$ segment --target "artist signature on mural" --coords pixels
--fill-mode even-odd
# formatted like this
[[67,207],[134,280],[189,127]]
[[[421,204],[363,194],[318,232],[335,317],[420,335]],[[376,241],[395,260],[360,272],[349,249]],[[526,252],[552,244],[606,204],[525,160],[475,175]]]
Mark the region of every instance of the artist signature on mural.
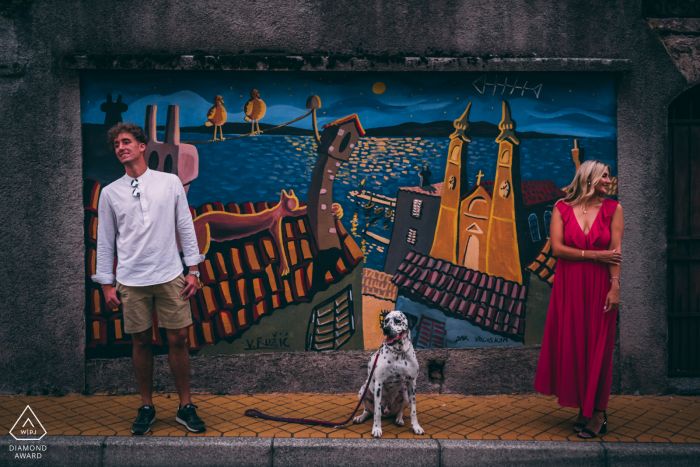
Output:
[[[501,343],[506,343],[508,338],[502,337],[491,337],[485,338],[478,335],[474,340],[474,342],[485,343],[492,343],[496,344]],[[465,335],[463,336],[458,336],[455,341],[456,342],[466,341],[470,341],[470,337]]]
[[282,349],[292,347],[288,343],[288,332],[283,333],[281,332],[272,333],[272,337],[268,338],[258,337],[255,339],[246,339],[246,344],[248,346],[243,349],[246,350],[278,349]]

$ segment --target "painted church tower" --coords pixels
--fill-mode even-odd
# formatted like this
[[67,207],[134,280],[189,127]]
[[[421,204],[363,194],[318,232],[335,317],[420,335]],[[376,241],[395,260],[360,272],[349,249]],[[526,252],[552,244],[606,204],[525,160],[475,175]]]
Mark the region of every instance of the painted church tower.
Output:
[[522,284],[522,272],[520,254],[518,246],[518,213],[523,213],[523,206],[522,185],[520,173],[520,141],[515,133],[516,123],[512,118],[509,104],[504,100],[502,110],[502,119],[499,125],[500,133],[495,141],[499,144],[497,165],[488,228],[486,254],[486,273]]
[[[458,247],[458,231],[461,184],[467,182],[466,178],[462,181],[462,166],[463,154],[468,154],[468,144],[471,140],[466,136],[469,126],[469,115],[471,107],[471,102],[460,118],[452,123],[457,130],[449,136],[451,140],[448,152],[448,156],[442,193],[440,209],[431,252],[431,256],[457,264],[456,255]],[[466,165],[466,156],[464,160]]]

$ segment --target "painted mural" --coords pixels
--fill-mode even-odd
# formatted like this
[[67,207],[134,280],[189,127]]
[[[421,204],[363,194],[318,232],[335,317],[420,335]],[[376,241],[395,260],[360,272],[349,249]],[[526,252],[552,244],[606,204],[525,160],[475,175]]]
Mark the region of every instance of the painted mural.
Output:
[[[86,311],[88,358],[130,356],[130,336],[124,332],[121,309],[106,310],[100,287],[89,279],[94,274],[98,203],[101,189],[124,174],[123,168],[106,144],[106,131],[117,122],[130,121],[143,125],[150,139],[145,155],[149,168],[176,174],[185,187],[204,263],[200,264],[203,285],[191,302],[194,323],[189,330],[191,353],[202,355],[270,352],[378,349],[383,339],[381,323],[388,310],[399,309],[408,316],[415,348],[446,348],[541,344],[556,260],[550,253],[549,226],[552,209],[582,161],[592,158],[607,162],[616,173],[616,113],[613,77],[598,74],[538,73],[481,74],[477,73],[247,72],[192,72],[84,73],[81,84],[86,256]],[[153,338],[156,353],[167,352],[167,341],[154,319]]]

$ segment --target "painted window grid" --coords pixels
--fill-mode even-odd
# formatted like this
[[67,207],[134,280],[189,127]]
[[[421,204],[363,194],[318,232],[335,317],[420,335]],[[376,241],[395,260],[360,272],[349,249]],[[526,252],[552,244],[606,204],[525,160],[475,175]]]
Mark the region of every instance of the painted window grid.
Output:
[[417,231],[414,229],[410,228],[408,229],[407,238],[407,243],[414,245],[416,244],[417,235]]
[[445,348],[446,344],[445,333],[446,335],[445,322],[433,319],[422,314],[417,329],[416,336],[414,339],[414,347],[426,349],[433,348]]
[[414,199],[412,205],[412,217],[420,219],[422,211],[422,207],[423,201],[419,199]]
[[322,351],[327,350],[336,350],[343,346],[355,332],[354,311],[352,292],[351,286],[348,286],[339,294],[315,307],[311,315],[307,331],[306,350]]

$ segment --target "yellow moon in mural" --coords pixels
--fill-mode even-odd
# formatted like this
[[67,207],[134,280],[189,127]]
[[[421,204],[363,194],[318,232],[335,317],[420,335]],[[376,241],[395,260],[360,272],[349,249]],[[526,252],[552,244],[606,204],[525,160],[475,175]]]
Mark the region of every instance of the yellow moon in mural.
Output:
[[375,94],[381,94],[385,92],[386,90],[386,85],[382,82],[377,82],[373,85],[372,89]]

